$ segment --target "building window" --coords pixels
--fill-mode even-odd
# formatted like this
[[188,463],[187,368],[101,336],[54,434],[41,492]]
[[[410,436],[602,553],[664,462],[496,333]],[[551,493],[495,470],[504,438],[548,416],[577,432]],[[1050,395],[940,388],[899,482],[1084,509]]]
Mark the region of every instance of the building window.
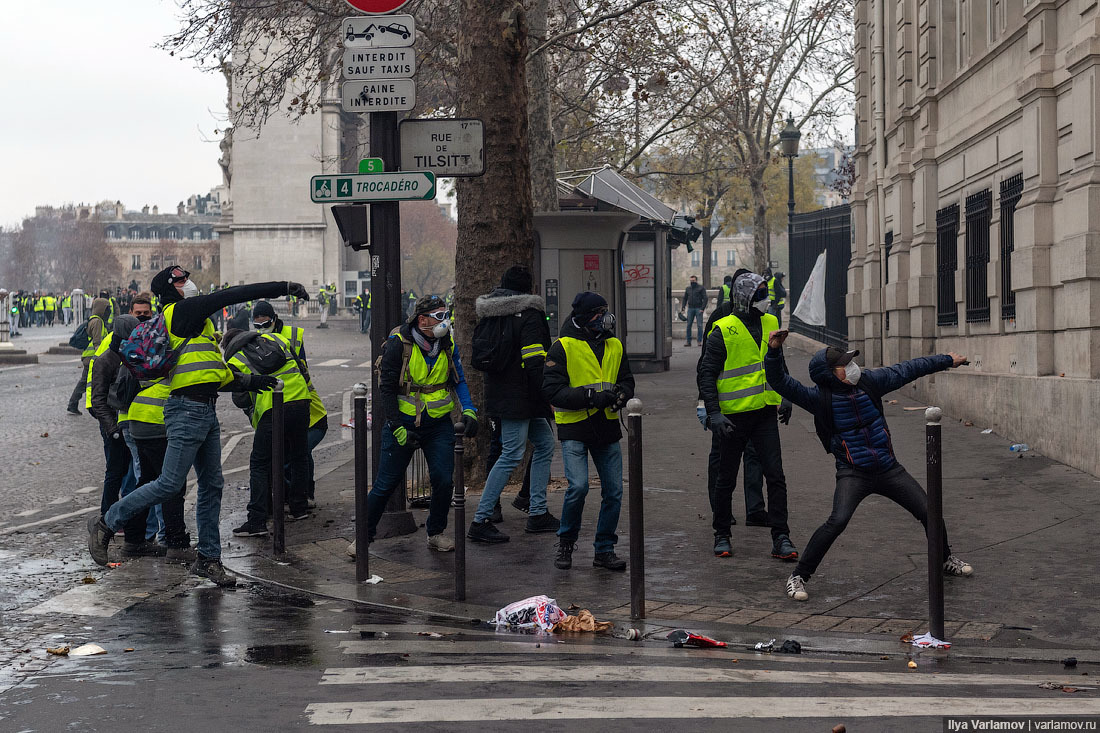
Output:
[[1014,211],[1022,195],[1023,185],[1022,174],[1017,174],[1003,181],[1000,186],[1000,261],[1001,283],[1001,319],[1014,319],[1016,315],[1015,293],[1012,288],[1011,273],[1011,261],[1014,248]]
[[150,269],[155,270],[160,270],[160,256],[157,254],[150,254],[149,259],[149,265]]
[[155,240],[159,239],[159,231],[155,228],[150,228],[146,234],[146,238],[151,240]]
[[171,240],[175,240],[179,238],[178,230],[174,228],[170,228],[166,231],[165,238]]
[[195,255],[194,258],[193,269],[197,271],[202,271],[202,261],[203,259],[201,255]]
[[211,239],[217,240],[220,236],[219,232],[215,231],[212,231],[211,235]]
[[131,257],[131,270],[136,271],[141,270],[141,254],[133,254]]
[[698,250],[691,252],[691,267],[699,267],[701,263],[701,257],[700,252]]
[[163,259],[165,267],[171,266],[179,263],[178,262],[174,254],[164,254]]
[[142,237],[142,233],[140,229],[136,228],[133,228],[129,230],[128,236],[130,240],[140,240]]
[[210,266],[212,269],[218,267],[219,261],[219,254],[211,254],[210,257]]
[[937,325],[957,325],[958,321],[957,305],[955,299],[955,274],[957,267],[957,235],[959,220],[959,208],[956,203],[937,211]]
[[711,252],[711,267],[718,267],[718,255],[717,251],[713,250]]
[[967,322],[988,322],[990,318],[990,309],[988,291],[988,268],[990,254],[991,190],[986,190],[966,197],[966,318]]
[[892,230],[886,231],[885,240],[885,257],[884,268],[885,274],[884,279],[887,284],[890,282],[890,277],[889,262],[893,244],[894,234]]
[[726,251],[726,266],[731,267],[735,266],[736,262],[736,254],[735,250],[731,249]]
[[112,227],[107,229],[107,239],[112,240],[116,240],[119,238],[117,230]]
[[198,241],[204,238],[202,236],[202,231],[199,229],[193,229],[191,232],[191,241]]

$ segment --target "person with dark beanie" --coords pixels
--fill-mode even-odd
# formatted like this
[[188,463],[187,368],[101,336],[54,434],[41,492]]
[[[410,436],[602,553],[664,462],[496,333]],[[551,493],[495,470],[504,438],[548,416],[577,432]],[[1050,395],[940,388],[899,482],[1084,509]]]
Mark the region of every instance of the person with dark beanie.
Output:
[[260,391],[272,389],[277,380],[267,375],[233,374],[224,362],[218,347],[210,316],[223,307],[252,300],[292,295],[308,299],[308,293],[301,284],[284,281],[238,286],[203,295],[184,269],[172,265],[154,276],[150,289],[160,298],[171,349],[177,356],[169,375],[164,378],[171,392],[163,404],[167,447],[160,476],[117,501],[101,520],[93,515],[88,524],[90,553],[96,564],[107,565],[110,539],[133,515],[175,496],[193,465],[198,478],[196,520],[198,537],[197,558],[190,572],[214,581],[218,586],[231,587],[237,583],[222,567],[219,525],[222,490],[220,427],[215,410],[218,391]]

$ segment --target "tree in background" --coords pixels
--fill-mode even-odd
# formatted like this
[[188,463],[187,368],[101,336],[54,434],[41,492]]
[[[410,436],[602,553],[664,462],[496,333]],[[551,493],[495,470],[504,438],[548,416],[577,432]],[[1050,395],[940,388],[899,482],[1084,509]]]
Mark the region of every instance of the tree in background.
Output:
[[12,234],[10,259],[6,272],[11,284],[4,287],[31,290],[60,291],[81,288],[88,292],[96,292],[101,288],[112,288],[123,283],[123,274],[117,257],[111,246],[104,238],[102,225],[97,218],[78,220],[75,215],[63,211],[57,215],[36,216],[25,219],[19,230]]
[[455,255],[457,239],[457,228],[455,223],[444,211],[442,207],[431,201],[406,202],[401,207],[401,250],[403,254],[402,273],[402,288],[411,289],[419,295],[434,294],[442,296],[455,284]]

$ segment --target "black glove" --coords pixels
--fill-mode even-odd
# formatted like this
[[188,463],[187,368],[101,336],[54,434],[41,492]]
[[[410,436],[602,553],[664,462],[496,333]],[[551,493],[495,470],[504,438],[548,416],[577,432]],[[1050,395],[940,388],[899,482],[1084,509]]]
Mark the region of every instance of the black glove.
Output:
[[250,375],[248,390],[252,392],[268,391],[274,389],[278,380],[277,378],[269,375]]
[[474,439],[477,436],[479,428],[479,422],[475,413],[471,410],[464,410],[463,414],[465,430],[464,431],[464,437]]
[[607,409],[612,407],[617,400],[617,396],[615,392],[610,390],[598,391],[590,388],[587,391],[588,404],[592,407],[598,409]]
[[617,412],[624,408],[628,400],[627,391],[619,385],[614,385],[613,392],[616,396],[616,400],[611,409]]
[[734,427],[731,421],[724,415],[720,413],[712,413],[707,415],[707,428],[722,438],[729,438],[733,436],[734,432]]
[[307,290],[302,284],[294,282],[288,282],[288,295],[289,295],[308,301],[310,297]]
[[793,412],[793,406],[791,402],[784,398],[778,408],[778,418],[780,423],[788,425]]

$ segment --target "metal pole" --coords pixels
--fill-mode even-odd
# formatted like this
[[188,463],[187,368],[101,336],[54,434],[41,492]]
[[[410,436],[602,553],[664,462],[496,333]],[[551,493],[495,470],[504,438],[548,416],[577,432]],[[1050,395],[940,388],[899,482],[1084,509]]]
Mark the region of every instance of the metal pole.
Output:
[[278,378],[273,391],[271,445],[271,494],[273,513],[273,551],[277,554],[285,554],[285,535],[284,512],[285,491],[284,478],[284,432],[283,396],[284,382]]
[[10,300],[12,296],[6,289],[0,288],[0,344],[5,344],[10,342]]
[[944,640],[944,615],[943,550],[942,489],[941,426],[942,410],[937,407],[929,407],[925,413],[926,418],[927,509],[928,575],[929,599],[929,632],[937,639]]
[[464,452],[463,440],[465,433],[465,426],[463,420],[455,423],[455,440],[453,481],[454,485],[452,503],[454,508],[455,546],[455,592],[454,597],[456,601],[466,600],[465,516],[465,501],[464,468],[463,462]]
[[627,401],[628,460],[630,583],[631,619],[645,619],[644,550],[644,536],[642,446],[642,423],[641,419],[642,401],[636,397]]
[[[794,156],[788,156],[788,241],[787,245],[789,253],[793,237],[793,219],[795,208],[793,165]],[[771,267],[771,255],[770,250],[768,255],[769,261],[768,266]]]
[[364,582],[371,577],[369,567],[368,509],[369,476],[367,463],[369,453],[366,404],[368,388],[364,383],[358,383],[353,386],[354,401],[355,510],[356,516],[355,536],[356,550],[356,582]]

